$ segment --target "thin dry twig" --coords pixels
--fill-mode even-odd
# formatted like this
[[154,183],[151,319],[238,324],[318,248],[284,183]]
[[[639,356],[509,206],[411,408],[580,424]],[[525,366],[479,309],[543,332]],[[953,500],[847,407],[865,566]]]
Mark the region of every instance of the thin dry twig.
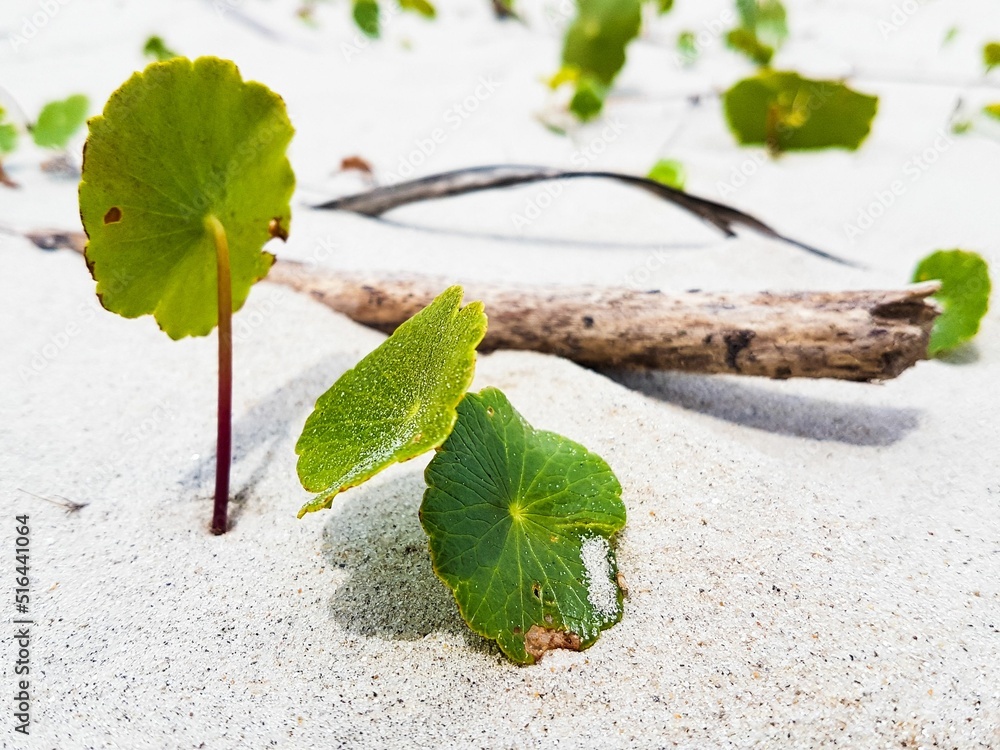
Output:
[[856,263],[781,234],[760,220],[735,208],[699,197],[643,177],[607,171],[574,171],[534,166],[499,165],[469,168],[433,175],[424,178],[376,188],[366,192],[336,199],[314,206],[315,209],[348,211],[368,216],[377,217],[392,209],[411,203],[546,181],[574,179],[608,179],[644,190],[697,216],[729,237],[736,236],[735,227],[743,226],[767,237],[784,242],[819,257],[847,266],[861,267]]
[[19,488],[19,491],[35,498],[56,506],[63,508],[68,515],[79,511],[88,506],[88,503],[79,503],[68,499],[62,496],[57,495],[52,498],[47,497]]

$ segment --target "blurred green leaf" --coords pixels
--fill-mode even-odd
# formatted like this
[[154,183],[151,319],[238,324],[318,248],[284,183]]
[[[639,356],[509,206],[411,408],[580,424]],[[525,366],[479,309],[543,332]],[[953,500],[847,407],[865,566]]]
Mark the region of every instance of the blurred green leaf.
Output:
[[36,123],[30,128],[34,140],[37,145],[44,148],[65,149],[70,139],[85,122],[89,105],[88,97],[79,94],[71,96],[64,100],[51,102],[45,105],[40,113]]
[[104,307],[129,319],[150,313],[171,338],[208,334],[218,324],[218,268],[213,219],[222,224],[228,241],[233,311],[241,308],[253,284],[266,275],[275,258],[261,249],[268,240],[288,230],[294,177],[285,152],[293,133],[282,99],[258,82],[244,82],[233,62],[205,56],[193,62],[183,57],[149,65],[143,72],[134,74],[108,99],[102,115],[91,118],[79,191],[80,214],[89,239],[85,253]]
[[736,0],[736,6],[740,21],[739,25],[727,34],[727,43],[730,48],[743,54],[759,65],[764,66],[769,64],[775,52],[782,46],[788,35],[786,10],[780,0]]
[[657,182],[682,191],[685,189],[686,177],[686,171],[683,164],[679,161],[675,160],[660,160],[654,166],[648,174],[648,178]]
[[641,0],[578,0],[578,15],[568,29],[563,48],[563,68],[577,71],[578,83],[571,109],[580,119],[590,119],[599,114],[607,91],[625,63],[627,45],[638,35],[641,22]]
[[769,64],[775,52],[773,48],[762,43],[754,33],[741,27],[733,29],[727,33],[726,42],[730,49],[741,53],[760,66],[765,66]]
[[591,645],[605,629],[622,618],[622,594],[618,585],[612,539],[627,521],[620,485],[609,466],[598,456],[566,437],[532,428],[496,388],[488,388],[477,394],[468,394],[459,405],[455,429],[424,471],[428,486],[420,510],[421,523],[428,534],[435,573],[452,589],[463,617],[473,630],[497,642],[504,654],[518,663],[533,663],[553,647],[581,649]]
[[805,79],[796,73],[767,70],[737,83],[724,94],[723,100],[727,121],[738,142],[743,145],[766,145],[772,153],[834,147],[856,150],[869,134],[878,105],[878,97],[857,93],[838,81]]
[[473,379],[476,347],[485,335],[487,323],[482,304],[475,301],[462,308],[462,288],[454,285],[424,309],[398,327],[389,338],[336,381],[317,401],[296,445],[299,478],[304,488],[319,495],[300,509],[299,516],[330,507],[336,494],[362,483],[393,463],[409,460],[439,446],[450,433],[457,417],[456,408]]
[[607,86],[611,84],[625,63],[625,51],[627,46],[639,33],[641,17],[639,0],[579,0],[579,14],[568,29],[563,50],[563,62],[580,70],[582,75],[588,75]]
[[662,15],[672,10],[674,4],[674,0],[655,0],[657,4],[658,8],[658,13]]
[[427,18],[436,18],[436,8],[427,0],[398,0],[400,7],[405,10],[413,11]]
[[588,121],[597,116],[602,110],[607,89],[603,84],[589,76],[585,76],[578,80],[577,85],[569,106],[570,110],[582,121]]
[[993,118],[1000,119],[1000,102],[987,105],[983,108],[983,112]]
[[380,33],[380,10],[377,0],[354,0],[352,14],[357,25],[363,33],[370,37],[375,38],[379,37]]
[[951,350],[973,338],[978,332],[981,320],[988,310],[991,287],[988,265],[984,259],[976,253],[957,249],[936,252],[923,259],[914,272],[913,282],[936,280],[941,281],[941,289],[933,298],[943,307],[943,312],[935,321],[929,345],[929,354],[933,356]]
[[17,147],[18,132],[16,126],[12,123],[6,121],[6,111],[0,106],[0,156],[13,152]]
[[695,62],[699,54],[696,35],[691,31],[686,30],[679,33],[676,43],[676,48],[682,59],[683,64],[690,65]]
[[993,41],[986,44],[983,49],[983,59],[987,72],[1000,64],[1000,42]]
[[178,53],[169,48],[160,36],[153,35],[148,38],[143,48],[143,55],[157,61],[164,61],[175,57],[179,57]]

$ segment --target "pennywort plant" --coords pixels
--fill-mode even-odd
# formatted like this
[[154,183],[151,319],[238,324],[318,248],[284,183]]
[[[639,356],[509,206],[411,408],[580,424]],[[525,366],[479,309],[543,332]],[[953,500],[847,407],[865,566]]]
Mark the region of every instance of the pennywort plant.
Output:
[[231,454],[232,356],[232,314],[243,306],[252,285],[266,275],[275,257],[261,249],[271,238],[287,238],[294,174],[284,153],[293,133],[282,99],[259,83],[243,81],[234,63],[209,56],[192,61],[181,57],[155,63],[133,76],[110,96],[102,115],[90,119],[78,200],[88,241],[85,254],[102,306],[129,319],[150,314],[171,339],[207,335],[218,327],[218,395],[216,487],[211,529],[216,535],[226,532]]
[[840,81],[810,79],[793,72],[764,69],[756,75],[738,82],[723,94],[723,102],[727,124],[740,145],[764,145],[774,155],[787,151],[829,148],[858,149],[869,134],[878,106],[878,97],[854,91]]
[[61,152],[65,152],[72,138],[85,122],[89,106],[89,99],[81,94],[74,94],[65,99],[50,102],[44,105],[35,121],[27,123],[18,123],[11,119],[8,112],[0,105],[0,184],[10,187],[18,186],[6,174],[3,168],[3,159],[17,149],[21,132],[25,129],[37,146]]
[[466,394],[474,374],[475,349],[486,333],[487,321],[480,302],[461,307],[462,289],[453,286],[404,324],[320,397],[296,445],[299,478],[306,489],[319,494],[298,515],[329,508],[338,494],[365,481],[386,466],[437,450],[425,471],[426,487],[419,518],[429,538],[433,569],[453,593],[464,620],[476,632],[497,642],[503,653],[516,662],[533,663],[552,648],[585,649],[622,616],[622,591],[618,584],[613,542],[626,520],[620,485],[608,465],[599,457],[566,437],[532,428],[497,388]]
[[936,356],[953,350],[975,337],[979,330],[980,324],[988,309],[991,291],[991,282],[987,262],[977,253],[958,249],[937,251],[920,260],[912,278],[913,283],[936,280],[942,285],[933,298],[942,306],[942,314],[936,318],[931,334],[928,350],[929,356]]
[[89,100],[85,95],[77,94],[70,96],[63,100],[54,101],[44,105],[35,123],[28,127],[37,146],[61,151],[66,149],[72,136],[84,125],[89,107]]

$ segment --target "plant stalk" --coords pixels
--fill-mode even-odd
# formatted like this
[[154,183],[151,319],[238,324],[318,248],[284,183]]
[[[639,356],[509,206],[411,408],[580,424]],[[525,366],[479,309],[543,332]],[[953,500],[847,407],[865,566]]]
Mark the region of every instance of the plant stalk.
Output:
[[206,217],[206,225],[213,236],[217,253],[218,317],[218,392],[216,478],[214,505],[211,532],[216,535],[226,534],[228,523],[227,518],[232,450],[231,430],[232,418],[232,299],[230,261],[228,243],[224,227],[214,215]]

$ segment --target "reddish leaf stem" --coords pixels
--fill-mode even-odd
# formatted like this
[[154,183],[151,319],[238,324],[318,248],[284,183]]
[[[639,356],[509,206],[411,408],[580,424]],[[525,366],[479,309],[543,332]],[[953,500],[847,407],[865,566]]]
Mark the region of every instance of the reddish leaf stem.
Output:
[[230,264],[228,243],[224,227],[214,215],[206,217],[206,225],[214,238],[217,254],[218,304],[218,407],[216,480],[214,504],[211,532],[217,536],[227,532],[227,509],[228,505],[232,448],[231,442],[232,402],[232,302]]

